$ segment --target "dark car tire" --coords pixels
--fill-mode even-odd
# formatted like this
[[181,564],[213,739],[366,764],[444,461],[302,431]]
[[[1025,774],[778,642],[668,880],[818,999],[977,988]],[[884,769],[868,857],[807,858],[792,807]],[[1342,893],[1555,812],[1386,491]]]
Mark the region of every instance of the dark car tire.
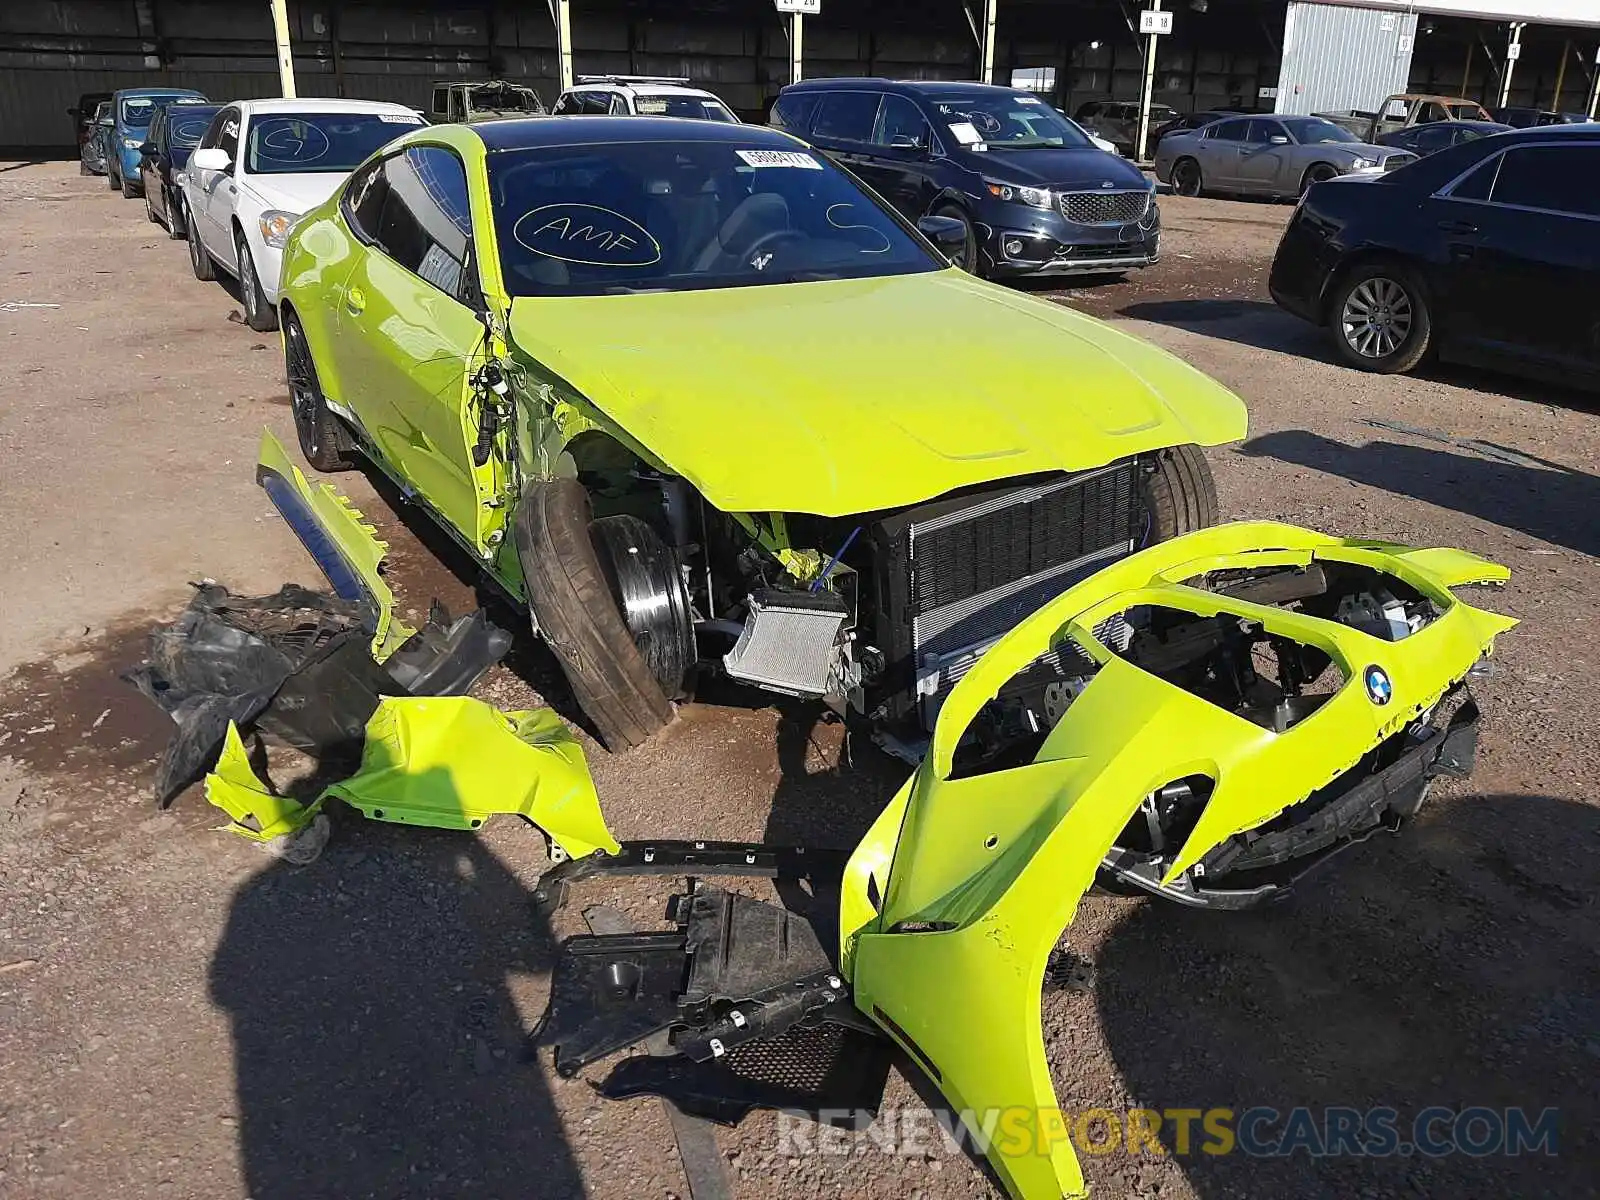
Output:
[[284,320],[285,370],[297,435],[302,452],[310,465],[320,472],[334,472],[352,469],[358,464],[353,438],[344,423],[328,406],[304,331],[297,317],[289,310]]
[[1159,450],[1155,456],[1155,469],[1145,476],[1142,487],[1148,521],[1142,545],[1148,546],[1216,524],[1219,516],[1219,505],[1214,479],[1201,448],[1193,443]]
[[186,236],[186,224],[183,218],[182,204],[168,191],[165,196],[164,210],[165,214],[165,224],[170,240],[184,240]]
[[530,484],[516,510],[513,532],[523,574],[529,608],[538,629],[555,654],[581,708],[595,725],[606,748],[618,753],[641,743],[672,720],[673,707],[634,641],[610,589],[591,536],[592,511],[587,493],[576,479],[558,479]]
[[1299,194],[1304,195],[1313,184],[1324,182],[1337,177],[1339,173],[1332,165],[1325,163],[1317,163],[1309,167],[1304,174],[1300,185]]
[[266,301],[246,238],[242,232],[236,229],[234,236],[238,267],[238,279],[245,309],[245,322],[250,329],[259,332],[269,332],[278,328],[277,311]]
[[116,191],[120,186],[120,181],[112,167],[108,164],[106,171],[106,176],[109,190]]
[[1203,195],[1204,187],[1203,173],[1198,161],[1192,158],[1186,157],[1176,161],[1172,169],[1172,187],[1175,194],[1188,197],[1199,197]]
[[947,203],[934,209],[932,215],[947,217],[962,222],[965,236],[965,246],[959,263],[955,264],[969,273],[979,277],[983,276],[981,256],[976,229],[970,217],[964,209],[954,203]]
[[144,193],[145,207],[147,219],[150,223],[161,224],[160,219],[154,209],[149,191],[146,189]]
[[86,161],[80,158],[79,165],[80,176],[91,176],[95,173],[91,169]]
[[[1399,263],[1379,260],[1360,264],[1344,275],[1333,289],[1327,312],[1328,326],[1340,359],[1350,366],[1377,374],[1407,373],[1421,363],[1430,350],[1432,338],[1430,301],[1419,279]],[[1385,352],[1381,335],[1364,350],[1360,348],[1364,333],[1358,325],[1352,332],[1346,329],[1347,306],[1352,317],[1377,303],[1393,320],[1405,319],[1405,327],[1393,348]],[[1398,332],[1390,325],[1391,336]]]
[[196,224],[186,209],[184,221],[192,270],[197,279],[203,281],[213,281],[216,277],[216,268],[197,231]]
[[142,189],[138,184],[124,176],[120,177],[120,187],[121,193],[124,199],[134,199],[140,196]]

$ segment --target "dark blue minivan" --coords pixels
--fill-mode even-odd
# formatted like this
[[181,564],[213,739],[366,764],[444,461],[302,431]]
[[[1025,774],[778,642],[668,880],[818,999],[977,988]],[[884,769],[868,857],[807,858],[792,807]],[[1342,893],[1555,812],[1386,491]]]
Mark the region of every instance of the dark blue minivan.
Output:
[[1152,182],[1127,160],[1095,148],[1084,133],[1037,95],[1024,90],[973,83],[840,78],[806,81],[783,88],[774,104],[769,123],[804,139],[855,174],[912,222],[930,214],[960,219],[968,234],[960,265],[976,274],[993,277],[1051,274],[1117,273],[1154,264],[1159,250],[1160,219]]

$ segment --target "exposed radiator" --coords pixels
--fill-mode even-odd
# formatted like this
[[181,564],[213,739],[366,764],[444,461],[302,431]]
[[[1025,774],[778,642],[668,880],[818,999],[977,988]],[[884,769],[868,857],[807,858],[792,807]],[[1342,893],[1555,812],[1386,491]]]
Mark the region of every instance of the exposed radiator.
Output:
[[836,658],[835,645],[848,615],[843,604],[830,593],[765,592],[751,596],[743,633],[723,661],[730,677],[794,695],[818,696],[827,695]]
[[904,530],[911,642],[916,694],[922,698],[924,724],[930,727],[941,699],[988,645],[1040,607],[1103,566],[1130,553],[1143,535],[1136,463],[1125,461],[1083,474],[987,495],[964,507],[938,506],[925,519],[914,515]]

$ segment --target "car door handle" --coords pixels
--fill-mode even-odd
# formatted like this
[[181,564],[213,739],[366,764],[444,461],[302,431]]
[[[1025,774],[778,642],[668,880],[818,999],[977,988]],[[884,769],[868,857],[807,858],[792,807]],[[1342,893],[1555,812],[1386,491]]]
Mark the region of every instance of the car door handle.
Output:
[[359,288],[346,288],[344,295],[344,301],[347,311],[353,316],[359,316],[363,313],[365,306],[365,296]]
[[1438,223],[1438,228],[1444,232],[1454,234],[1470,234],[1478,232],[1478,226],[1470,222],[1455,220],[1445,220]]

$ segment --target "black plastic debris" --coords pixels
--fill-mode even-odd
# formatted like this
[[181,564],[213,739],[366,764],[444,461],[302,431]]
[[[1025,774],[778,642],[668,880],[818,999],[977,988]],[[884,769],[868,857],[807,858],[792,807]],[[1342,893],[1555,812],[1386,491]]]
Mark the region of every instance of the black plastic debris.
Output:
[[436,601],[426,626],[381,664],[371,657],[368,605],[291,584],[268,596],[238,597],[217,583],[196,584],[196,595],[176,622],[153,632],[148,660],[122,676],[172,717],[179,729],[161,757],[154,782],[158,803],[164,808],[217,760],[230,720],[244,729],[253,725],[296,748],[321,757],[359,753],[366,725],[382,695],[461,695],[509,649],[511,634],[493,625],[481,611],[456,620]]

